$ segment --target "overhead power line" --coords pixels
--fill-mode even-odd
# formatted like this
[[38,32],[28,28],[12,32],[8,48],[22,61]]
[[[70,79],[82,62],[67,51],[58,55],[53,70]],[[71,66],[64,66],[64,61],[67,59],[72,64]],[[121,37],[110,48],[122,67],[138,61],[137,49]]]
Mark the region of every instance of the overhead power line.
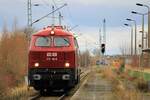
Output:
[[65,4],[58,8],[57,8],[53,11],[40,18],[33,22],[32,21],[31,27],[34,23],[38,22],[48,16],[59,10],[64,7],[68,5],[67,4],[66,2]]

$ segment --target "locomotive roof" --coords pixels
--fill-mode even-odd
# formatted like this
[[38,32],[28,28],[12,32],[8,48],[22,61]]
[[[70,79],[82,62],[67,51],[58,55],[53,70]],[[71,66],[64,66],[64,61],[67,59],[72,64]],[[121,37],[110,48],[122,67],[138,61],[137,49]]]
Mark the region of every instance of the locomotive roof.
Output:
[[54,35],[53,36],[57,35],[58,36],[67,36],[65,35],[69,36],[73,36],[73,34],[64,30],[62,29],[64,28],[58,27],[53,27],[55,28],[50,27],[44,28],[38,32],[32,35],[35,36],[46,36],[51,35],[51,31],[54,31]]

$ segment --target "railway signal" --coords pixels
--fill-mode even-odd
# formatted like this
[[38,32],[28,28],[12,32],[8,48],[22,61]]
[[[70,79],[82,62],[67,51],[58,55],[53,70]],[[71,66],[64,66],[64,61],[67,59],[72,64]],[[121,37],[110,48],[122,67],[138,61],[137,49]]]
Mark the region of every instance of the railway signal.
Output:
[[101,53],[104,54],[105,52],[105,44],[103,44],[105,43],[101,44]]
[[100,28],[99,33],[99,43],[100,47],[99,45],[100,49],[100,57],[102,53],[103,56],[105,52],[106,36],[106,19],[104,19],[103,22],[103,27],[102,31],[103,31],[102,33]]

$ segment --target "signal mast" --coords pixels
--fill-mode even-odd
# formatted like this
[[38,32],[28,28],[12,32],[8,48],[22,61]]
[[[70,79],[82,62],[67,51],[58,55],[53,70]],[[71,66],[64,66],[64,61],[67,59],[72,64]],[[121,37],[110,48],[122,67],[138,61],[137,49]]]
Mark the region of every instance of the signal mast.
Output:
[[105,58],[104,57],[106,50],[105,46],[106,48],[106,21],[104,18],[103,23],[103,30],[102,31],[104,32],[101,32],[101,28],[99,31],[99,43],[100,49],[99,58],[99,62],[103,62],[101,63],[105,64]]
[[100,49],[101,50],[100,55],[104,55],[106,51],[106,47],[105,49],[106,45],[106,20],[104,18],[103,23],[103,32],[100,31],[99,35],[101,35],[99,37]]

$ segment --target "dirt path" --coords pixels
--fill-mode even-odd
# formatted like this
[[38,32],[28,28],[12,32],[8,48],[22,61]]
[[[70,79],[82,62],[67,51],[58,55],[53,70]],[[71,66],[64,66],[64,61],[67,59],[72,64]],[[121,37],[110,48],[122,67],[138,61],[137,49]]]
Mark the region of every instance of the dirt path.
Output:
[[107,79],[102,78],[101,74],[96,71],[96,69],[92,69],[92,71],[89,76],[85,81],[80,88],[76,93],[71,99],[72,100],[112,100],[113,98],[112,87],[110,81],[106,80]]

